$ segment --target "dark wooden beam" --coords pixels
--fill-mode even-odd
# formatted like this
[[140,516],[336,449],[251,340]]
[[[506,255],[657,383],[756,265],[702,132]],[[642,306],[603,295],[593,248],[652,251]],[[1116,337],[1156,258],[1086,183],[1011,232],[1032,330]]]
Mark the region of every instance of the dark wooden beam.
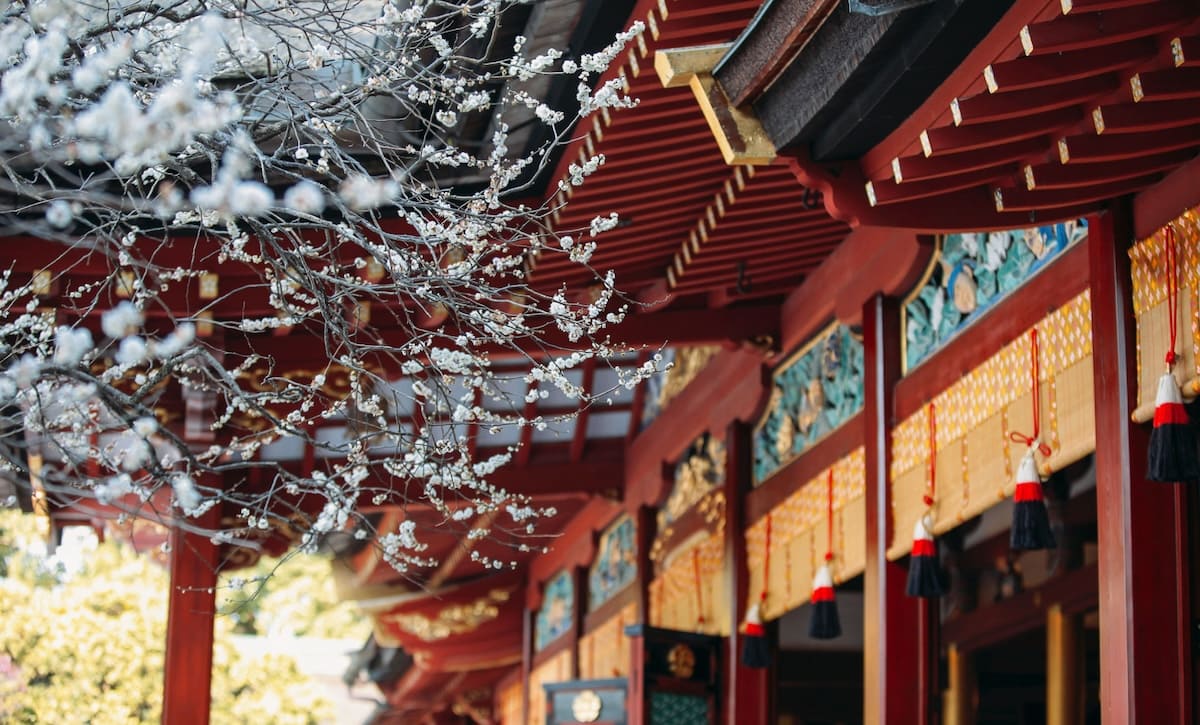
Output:
[[1190,617],[1190,568],[1188,559],[1187,500],[1189,489],[1181,485],[1152,483],[1145,479],[1149,426],[1130,422],[1138,381],[1136,326],[1132,300],[1129,248],[1134,241],[1131,215],[1125,205],[1090,220],[1089,262],[1094,348],[1093,358],[1096,431],[1096,470],[1099,585],[1099,615],[1104,628],[1100,640],[1101,708],[1106,721],[1145,725],[1192,723],[1191,677],[1193,629]]
[[1016,90],[1046,86],[1064,85],[1073,81],[1124,69],[1153,57],[1157,50],[1157,44],[1151,39],[1136,39],[1108,45],[1101,53],[1091,49],[1075,50],[1054,55],[1021,57],[988,65],[983,72],[989,92]]

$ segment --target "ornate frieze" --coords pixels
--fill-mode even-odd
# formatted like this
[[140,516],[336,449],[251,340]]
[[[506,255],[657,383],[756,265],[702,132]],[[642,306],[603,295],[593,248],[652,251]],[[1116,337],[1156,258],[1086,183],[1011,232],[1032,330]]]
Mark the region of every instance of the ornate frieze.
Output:
[[771,397],[764,415],[754,434],[754,483],[758,485],[859,411],[863,404],[863,349],[861,340],[847,327],[835,324],[804,346],[773,373]]
[[925,279],[915,290],[904,306],[904,366],[906,372],[913,369],[986,312],[992,306],[1023,284],[1053,259],[1087,235],[1087,224],[1085,218],[1060,224],[986,233],[956,233],[942,236]]
[[546,584],[541,608],[537,612],[535,626],[535,650],[540,651],[570,629],[575,605],[574,580],[567,570],[556,575]]
[[637,563],[635,533],[636,529],[633,519],[628,516],[622,516],[602,534],[599,543],[597,556],[589,572],[588,591],[589,612],[595,610],[635,580],[637,575]]
[[709,493],[723,485],[726,454],[724,443],[707,433],[694,442],[685,456],[676,464],[673,488],[666,502],[661,508],[657,517],[659,535]]
[[456,604],[445,607],[432,617],[421,613],[406,613],[386,615],[384,618],[393,622],[401,630],[428,642],[441,640],[449,637],[474,631],[484,624],[498,618],[500,611],[500,606],[510,598],[511,589],[493,589],[484,596],[468,603]]

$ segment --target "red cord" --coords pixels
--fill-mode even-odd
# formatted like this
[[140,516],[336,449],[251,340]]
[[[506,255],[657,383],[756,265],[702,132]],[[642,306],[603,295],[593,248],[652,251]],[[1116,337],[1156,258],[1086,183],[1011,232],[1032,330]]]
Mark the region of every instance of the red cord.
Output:
[[1173,227],[1168,224],[1164,234],[1164,253],[1166,266],[1167,284],[1167,299],[1169,311],[1169,335],[1170,345],[1166,355],[1166,363],[1169,367],[1175,364],[1177,357],[1175,350],[1177,339],[1178,305],[1178,266],[1176,236]]
[[934,403],[930,403],[928,407],[929,423],[929,482],[928,491],[923,500],[927,507],[931,507],[935,501],[936,481],[936,409]]
[[1038,331],[1036,327],[1030,331],[1031,347],[1032,399],[1033,415],[1033,430],[1032,435],[1027,436],[1014,431],[1010,433],[1010,439],[1015,442],[1020,442],[1032,447],[1036,442],[1039,451],[1046,457],[1052,453],[1048,445],[1039,442],[1040,430],[1040,387]]
[[827,487],[828,494],[827,503],[828,522],[827,541],[827,551],[824,558],[828,562],[833,561],[833,468],[831,467],[828,472]]
[[703,606],[702,585],[699,558],[699,547],[693,548],[693,564],[696,588],[698,613],[698,624],[703,625],[705,621],[703,613]]
[[763,585],[760,597],[760,601],[765,603],[768,595],[767,589],[768,583],[770,560],[772,517],[769,511],[766,518],[766,528],[763,577]]

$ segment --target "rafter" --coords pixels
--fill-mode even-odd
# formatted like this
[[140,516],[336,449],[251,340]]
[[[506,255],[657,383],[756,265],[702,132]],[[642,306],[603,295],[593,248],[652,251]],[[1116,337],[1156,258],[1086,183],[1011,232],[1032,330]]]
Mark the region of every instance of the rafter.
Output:
[[1098,106],[1091,111],[1092,121],[1097,134],[1112,133],[1138,133],[1194,125],[1200,118],[1200,97],[1182,100],[1115,104]]
[[1171,42],[1172,59],[1176,67],[1195,67],[1200,66],[1200,36],[1193,35],[1173,38]]
[[944,126],[923,130],[920,136],[921,145],[926,158],[990,147],[1027,138],[1045,135],[1076,123],[1083,117],[1078,108],[1068,107],[1025,116],[1021,118],[964,126]]
[[1064,86],[1040,87],[1017,91],[993,93],[981,93],[952,101],[950,108],[955,124],[961,126],[1015,118],[1022,118],[1032,113],[1077,105],[1113,92],[1120,86],[1121,81],[1116,73],[1108,73],[1081,79]]
[[1070,51],[1054,55],[1023,57],[988,65],[984,71],[984,78],[989,91],[993,93],[1005,91],[1056,85],[1127,68],[1154,56],[1158,47],[1152,39],[1137,39],[1107,46],[1101,53],[1090,49]]
[[1055,162],[1036,165],[1024,165],[1022,173],[1027,189],[1053,189],[1068,188],[1095,183],[1119,181],[1144,175],[1150,173],[1167,171],[1191,159],[1195,155],[1190,149],[1147,155],[1125,160],[1093,163],[1073,163],[1065,165]]
[[1040,189],[1030,190],[1023,186],[997,187],[993,189],[996,210],[1000,212],[1009,211],[1034,211],[1045,208],[1079,205],[1101,201],[1137,191],[1150,186],[1161,178],[1161,174],[1148,174],[1116,183],[1110,182],[1099,184],[1047,190]]
[[1114,136],[1108,135],[1084,134],[1060,138],[1057,143],[1059,159],[1062,164],[1083,162],[1090,163],[1137,158],[1141,156],[1193,147],[1200,144],[1200,122],[1186,127],[1147,132],[1139,134]]
[[1134,102],[1190,99],[1200,97],[1200,67],[1180,67],[1176,68],[1138,73],[1130,78],[1130,88]]
[[873,180],[866,184],[866,194],[871,206],[883,206],[888,204],[940,195],[989,183],[1012,172],[1015,163],[1010,161],[998,165],[969,170],[963,173],[922,180],[897,183],[891,178]]
[[1100,48],[1118,42],[1145,37],[1169,30],[1194,16],[1195,7],[1190,3],[1161,1],[1147,5],[1108,10],[1101,12],[1074,12],[1069,15],[1025,26],[1019,34],[1026,56]]
[[997,146],[930,158],[923,155],[908,156],[894,159],[892,163],[894,181],[899,184],[960,174],[977,168],[994,167],[1007,163],[1020,161],[1044,152],[1050,141],[1042,136],[1020,140]]

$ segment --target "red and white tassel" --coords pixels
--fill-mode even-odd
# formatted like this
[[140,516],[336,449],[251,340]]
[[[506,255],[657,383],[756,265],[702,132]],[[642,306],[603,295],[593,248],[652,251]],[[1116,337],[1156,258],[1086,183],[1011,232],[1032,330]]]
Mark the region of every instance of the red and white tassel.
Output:
[[754,668],[767,668],[770,663],[770,655],[760,611],[760,604],[756,601],[748,607],[743,633],[742,663],[747,667]]
[[936,545],[931,531],[932,525],[931,516],[927,513],[918,518],[914,526],[912,550],[909,565],[906,591],[909,596],[928,598],[940,597],[944,592],[938,561]]
[[1200,482],[1200,456],[1197,451],[1197,435],[1190,422],[1177,381],[1172,372],[1168,371],[1160,378],[1157,391],[1153,426],[1148,451],[1147,479],[1152,481],[1185,483]]
[[1016,489],[1014,495],[1014,506],[1010,545],[1012,550],[1030,550],[1054,548],[1056,544],[1044,500],[1042,482],[1038,472],[1034,454],[1038,447],[1035,440],[1028,448],[1019,465],[1016,480]]
[[842,632],[837,610],[832,576],[828,563],[824,563],[818,569],[814,577],[811,601],[813,610],[810,622],[809,635],[815,639],[832,639],[840,636]]

